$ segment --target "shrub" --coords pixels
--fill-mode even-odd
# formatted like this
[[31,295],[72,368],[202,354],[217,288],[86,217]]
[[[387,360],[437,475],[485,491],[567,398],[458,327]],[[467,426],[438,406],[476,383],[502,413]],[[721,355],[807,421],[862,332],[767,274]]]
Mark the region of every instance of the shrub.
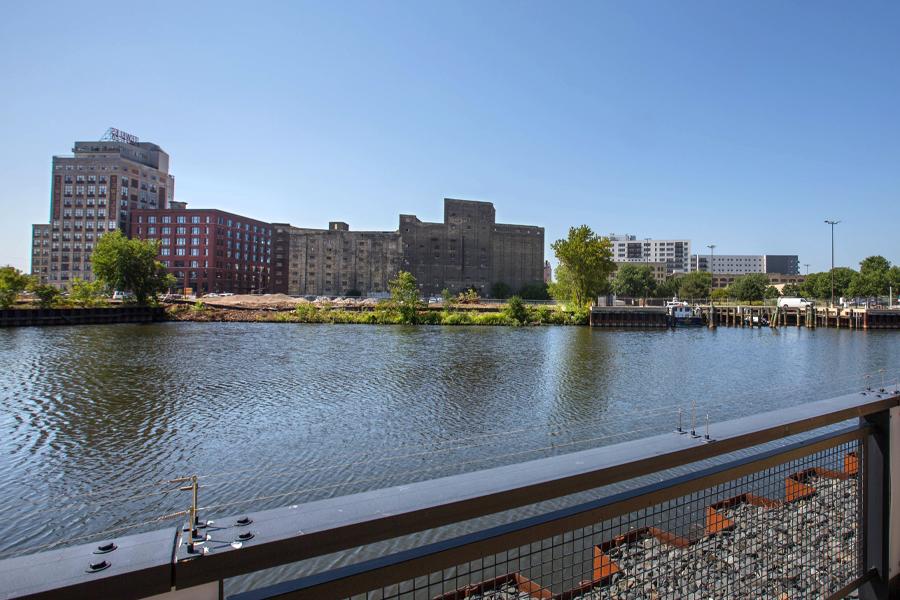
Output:
[[446,325],[470,325],[474,322],[471,316],[468,312],[454,312],[448,314],[442,315],[442,319],[441,324]]
[[568,320],[570,324],[575,325],[589,325],[590,309],[586,307],[581,307],[583,308],[578,308],[572,312]]
[[419,313],[418,319],[419,324],[435,325],[439,325],[442,321],[442,317],[441,313],[434,311],[424,311]]
[[68,301],[80,307],[90,307],[102,305],[107,303],[105,284],[98,280],[91,282],[76,278],[71,283]]
[[56,304],[60,297],[61,293],[57,288],[46,284],[30,285],[28,288],[34,293],[37,299],[40,308],[49,308]]
[[319,311],[313,304],[301,303],[296,306],[293,312],[297,319],[299,319],[301,322],[312,323],[318,322],[319,318]]
[[474,324],[486,326],[494,326],[515,325],[520,324],[512,320],[506,315],[502,313],[482,313],[475,316],[474,320]]
[[503,313],[505,317],[517,324],[523,324],[528,322],[528,310],[521,298],[517,296],[513,296],[508,301]]
[[477,290],[473,288],[467,290],[458,294],[456,302],[459,304],[478,304],[480,300],[480,297]]

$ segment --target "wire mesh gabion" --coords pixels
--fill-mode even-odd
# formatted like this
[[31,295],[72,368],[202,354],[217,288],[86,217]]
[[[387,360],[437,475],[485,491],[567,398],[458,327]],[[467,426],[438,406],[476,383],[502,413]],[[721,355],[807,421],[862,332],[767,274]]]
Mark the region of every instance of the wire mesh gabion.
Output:
[[548,538],[355,596],[353,600],[516,600],[757,599],[787,600],[830,597],[862,576],[862,454],[859,440],[854,440],[634,512]]

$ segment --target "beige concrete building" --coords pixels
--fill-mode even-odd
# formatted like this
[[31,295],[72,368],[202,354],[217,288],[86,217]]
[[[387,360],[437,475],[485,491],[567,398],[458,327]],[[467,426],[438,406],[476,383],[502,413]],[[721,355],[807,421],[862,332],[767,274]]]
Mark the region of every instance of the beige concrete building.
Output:
[[292,295],[343,295],[355,290],[364,295],[387,294],[389,281],[401,270],[410,271],[416,279],[423,295],[438,295],[445,287],[454,293],[473,287],[486,296],[493,284],[503,282],[516,292],[525,284],[542,282],[544,270],[544,230],[540,227],[496,223],[494,206],[488,202],[445,199],[443,223],[423,222],[413,215],[400,215],[399,231],[352,231],[345,222],[331,222],[328,229],[313,229],[294,227],[288,224],[273,224],[273,291]]
[[397,275],[401,260],[400,237],[397,232],[351,231],[347,223],[331,222],[328,229],[315,229],[294,227],[287,224],[273,224],[273,291],[294,296],[311,295],[345,295],[349,292],[358,292],[364,295],[386,294],[388,290],[388,281]]
[[41,256],[33,255],[32,272],[40,275],[44,281],[61,288],[67,287],[73,279],[94,280],[89,259],[97,239],[107,231],[121,230],[127,235],[130,230],[132,210],[165,208],[174,197],[174,178],[169,172],[169,156],[156,144],[141,142],[135,136],[110,128],[99,141],[75,141],[72,155],[53,156],[51,171],[51,197],[49,223],[49,254],[44,253],[44,224],[34,225],[33,237],[41,233]]

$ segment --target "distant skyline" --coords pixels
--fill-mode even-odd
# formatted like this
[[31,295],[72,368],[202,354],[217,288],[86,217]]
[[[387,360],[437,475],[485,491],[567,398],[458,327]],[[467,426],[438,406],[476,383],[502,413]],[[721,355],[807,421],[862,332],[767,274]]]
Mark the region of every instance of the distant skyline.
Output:
[[31,223],[48,222],[51,155],[70,153],[74,140],[98,139],[110,125],[160,145],[170,154],[177,199],[197,208],[218,208],[266,221],[325,228],[329,221],[347,221],[356,230],[396,230],[400,212],[440,222],[444,197],[486,200],[495,204],[498,221],[545,226],[546,257],[556,264],[549,245],[575,224],[589,224],[597,233],[691,239],[693,253],[740,254],[799,254],[801,274],[830,267],[830,227],[823,221],[835,218],[835,265],[853,267],[873,253],[900,263],[900,35],[900,4],[887,2],[573,2],[554,4],[511,0],[479,3],[351,2],[193,3],[50,2],[9,4],[0,23],[0,62],[7,92],[0,97],[0,178],[0,263],[29,268]]

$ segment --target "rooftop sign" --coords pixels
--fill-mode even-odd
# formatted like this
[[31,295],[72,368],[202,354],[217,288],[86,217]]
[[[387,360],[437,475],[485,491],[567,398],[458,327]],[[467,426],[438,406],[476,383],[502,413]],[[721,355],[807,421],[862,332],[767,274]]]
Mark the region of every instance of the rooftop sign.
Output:
[[132,134],[125,132],[111,126],[102,137],[100,141],[110,141],[121,142],[136,145],[139,143],[139,138]]

